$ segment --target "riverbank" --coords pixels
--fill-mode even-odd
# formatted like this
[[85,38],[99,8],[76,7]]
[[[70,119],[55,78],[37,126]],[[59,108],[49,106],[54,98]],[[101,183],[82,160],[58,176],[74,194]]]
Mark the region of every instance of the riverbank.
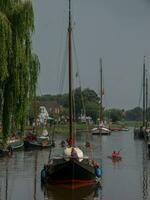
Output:
[[[49,126],[49,125],[45,128],[47,129],[49,133],[51,133],[55,132],[57,134],[64,134],[68,133],[69,129],[68,128],[68,124],[55,124],[57,125],[53,125]],[[121,128],[136,127],[140,127],[142,123],[143,122],[131,121],[118,121],[120,122],[116,122],[111,124],[111,128]],[[75,126],[76,130],[79,131],[85,131],[83,132],[90,130],[96,126],[95,124],[91,124],[87,126],[85,123],[76,123]],[[25,128],[25,132],[27,132],[32,131],[32,127],[28,126]],[[40,127],[37,128],[38,135],[40,135],[42,132],[42,128]],[[2,132],[0,129],[0,138],[2,138]]]

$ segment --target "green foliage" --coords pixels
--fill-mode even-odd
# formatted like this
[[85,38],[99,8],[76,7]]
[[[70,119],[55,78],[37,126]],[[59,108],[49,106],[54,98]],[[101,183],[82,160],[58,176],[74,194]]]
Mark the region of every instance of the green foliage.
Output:
[[93,101],[98,103],[100,99],[99,98],[95,91],[88,88],[87,88],[85,89],[84,89],[82,93],[83,93],[84,98],[85,102],[87,101],[91,101],[92,102]]
[[129,120],[133,121],[131,120],[138,121],[142,120],[142,109],[139,107],[137,107],[131,110],[126,111],[125,119],[131,121]]
[[[76,118],[80,116],[81,114],[85,114],[84,112],[84,108],[85,106],[86,114],[92,117],[94,121],[96,121],[99,114],[99,99],[95,91],[88,89],[89,88],[85,89],[81,92],[81,88],[76,88],[74,92],[75,104],[75,112]],[[62,95],[44,95],[40,97],[38,97],[38,100],[44,101],[57,101],[58,104],[64,107],[64,111],[60,114],[68,115],[68,94],[64,94]]]
[[16,124],[16,127],[21,129],[22,132],[24,129],[25,120],[29,104],[33,97],[35,96],[36,86],[39,70],[39,61],[36,55],[32,54],[31,49],[32,49],[31,38],[32,33],[34,29],[34,17],[32,5],[31,1],[11,0],[1,0],[0,3],[0,59],[0,95],[1,103],[0,108],[2,108],[3,134],[4,140],[6,140],[8,133],[9,135],[11,119],[14,116]]
[[121,121],[123,118],[123,111],[119,109],[111,109],[107,110],[107,111],[109,115],[109,117],[112,121],[113,122]]
[[86,108],[86,112],[87,116],[93,117],[92,118],[95,123],[97,122],[97,119],[99,115],[99,107],[98,103],[91,101],[87,101],[85,106]]
[[10,25],[8,20],[4,14],[0,12],[0,39],[1,43],[0,48],[0,87],[1,89],[5,80],[8,76],[8,63],[9,53],[8,49],[10,49],[11,45],[11,32]]

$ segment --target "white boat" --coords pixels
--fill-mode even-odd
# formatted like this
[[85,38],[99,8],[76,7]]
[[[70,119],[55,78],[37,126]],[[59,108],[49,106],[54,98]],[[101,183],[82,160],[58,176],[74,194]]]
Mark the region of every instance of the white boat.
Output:
[[103,97],[104,93],[103,84],[102,78],[103,79],[102,75],[103,77],[102,64],[102,58],[100,58],[100,100],[99,104],[100,102],[99,109],[99,125],[96,127],[92,129],[91,130],[92,135],[110,135],[111,131],[112,130],[110,130],[106,127],[105,126],[103,122],[104,121],[103,116]]
[[96,127],[92,129],[91,130],[92,135],[110,135],[111,131],[109,129],[103,125],[103,126]]

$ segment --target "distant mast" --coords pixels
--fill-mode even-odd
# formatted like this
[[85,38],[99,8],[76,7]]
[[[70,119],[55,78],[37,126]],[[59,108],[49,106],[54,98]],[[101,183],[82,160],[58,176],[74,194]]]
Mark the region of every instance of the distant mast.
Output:
[[101,123],[103,120],[103,106],[102,108],[103,104],[103,89],[102,78],[103,74],[102,67],[102,58],[100,58],[100,107],[99,118]]
[[73,109],[72,94],[72,45],[71,40],[72,40],[71,36],[72,31],[71,20],[71,0],[69,0],[69,18],[68,33],[68,55],[69,53],[68,58],[68,68],[69,84],[69,140],[72,141],[70,145],[71,147],[73,144],[73,138],[74,140],[73,135]]
[[145,108],[146,106],[145,115],[146,120],[145,124],[146,128],[148,127],[148,83],[147,70],[146,71],[146,104]]
[[145,69],[146,71],[145,66],[145,55],[144,57],[143,70],[143,127],[145,127],[145,120],[146,116],[145,118],[146,110],[145,106],[146,100],[145,96],[146,90],[145,92],[146,88],[145,85],[146,87],[146,83],[145,76],[146,78],[145,73]]

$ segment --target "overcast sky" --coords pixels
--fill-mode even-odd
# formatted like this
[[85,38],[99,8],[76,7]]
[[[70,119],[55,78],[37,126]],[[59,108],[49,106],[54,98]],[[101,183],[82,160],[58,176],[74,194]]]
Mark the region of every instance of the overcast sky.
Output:
[[[81,81],[84,88],[88,87],[98,92],[99,72],[99,60],[101,56],[103,60],[104,82],[105,98],[104,102],[106,107],[110,108],[114,107],[119,108],[130,109],[138,106],[141,86],[142,72],[143,57],[145,54],[147,69],[150,65],[150,0],[72,0],[73,26],[74,37],[77,54],[77,58],[80,70]],[[59,93],[58,89],[60,66],[63,65],[63,56],[65,51],[66,37],[66,31],[68,20],[68,0],[33,0],[33,4],[35,15],[35,32],[33,38],[33,45],[34,51],[39,57],[41,65],[41,70],[38,85],[38,92],[40,95],[45,94],[54,94]]]

